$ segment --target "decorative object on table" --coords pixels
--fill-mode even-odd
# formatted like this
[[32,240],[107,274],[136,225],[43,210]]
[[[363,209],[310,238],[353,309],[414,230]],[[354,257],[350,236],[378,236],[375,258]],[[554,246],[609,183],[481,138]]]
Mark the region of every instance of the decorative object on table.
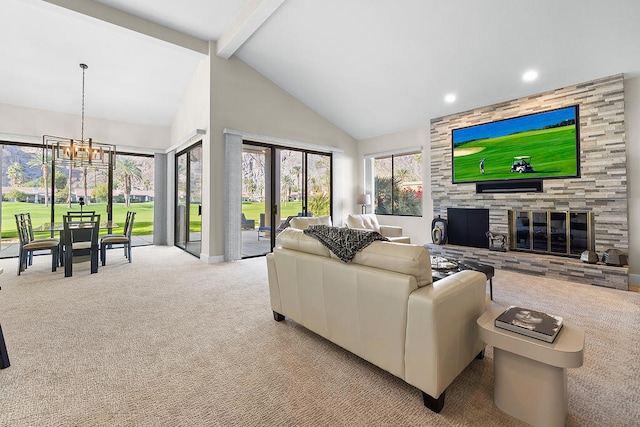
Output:
[[547,342],[552,343],[557,336],[563,325],[563,318],[538,311],[515,306],[511,306],[495,319],[495,326],[504,329]]
[[363,205],[361,207],[361,213],[366,215],[367,211],[367,206],[371,205],[371,195],[369,194],[359,194],[357,198],[357,204]]
[[580,260],[586,263],[593,264],[597,263],[599,260],[599,258],[596,252],[589,250],[584,250],[581,255]]
[[432,270],[443,271],[451,270],[456,269],[459,267],[458,263],[452,260],[439,256],[430,256]]
[[447,241],[447,229],[448,225],[447,220],[442,218],[438,215],[439,216],[432,221],[431,227],[432,233],[431,231],[432,242],[439,245],[444,245]]
[[111,167],[115,169],[115,155],[116,149],[115,145],[95,142],[90,138],[85,139],[84,132],[85,90],[85,72],[88,67],[86,64],[79,64],[82,70],[82,99],[81,122],[81,139],[43,135],[43,163],[70,165],[75,168],[92,167]]
[[489,249],[495,251],[499,251],[506,252],[505,244],[506,246],[507,237],[505,234],[499,233],[495,233],[491,231],[486,231],[486,235],[489,240]]
[[622,266],[627,264],[627,257],[620,250],[613,248],[608,249],[603,253],[602,260],[605,264],[613,266]]

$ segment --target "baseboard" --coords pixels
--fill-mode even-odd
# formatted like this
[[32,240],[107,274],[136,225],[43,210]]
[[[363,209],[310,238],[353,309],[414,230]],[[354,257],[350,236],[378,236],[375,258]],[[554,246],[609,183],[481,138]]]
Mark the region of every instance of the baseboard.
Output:
[[200,257],[201,261],[202,261],[208,264],[214,264],[221,263],[225,261],[224,256],[209,256],[201,252]]
[[631,291],[640,292],[640,274],[629,274],[629,290]]

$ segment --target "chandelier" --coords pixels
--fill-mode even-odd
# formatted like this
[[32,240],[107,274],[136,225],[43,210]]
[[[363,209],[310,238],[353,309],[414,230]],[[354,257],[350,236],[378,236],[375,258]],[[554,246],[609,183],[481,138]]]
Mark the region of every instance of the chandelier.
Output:
[[43,135],[43,162],[48,163],[64,165],[77,168],[92,167],[115,168],[115,153],[116,149],[115,145],[96,142],[89,138],[85,139],[84,134],[85,87],[85,70],[89,67],[85,64],[79,64],[82,71],[82,102],[81,125],[81,138],[77,139],[65,137],[60,137],[48,135]]

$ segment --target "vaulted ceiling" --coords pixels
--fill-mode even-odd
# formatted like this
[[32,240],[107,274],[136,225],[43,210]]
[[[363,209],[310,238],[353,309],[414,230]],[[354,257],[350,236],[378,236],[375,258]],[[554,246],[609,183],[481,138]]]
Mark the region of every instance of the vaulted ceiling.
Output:
[[[628,78],[640,76],[640,0],[539,0],[530,2],[503,0],[181,0],[0,0],[0,103],[80,114],[81,70],[78,65],[86,62],[86,116],[169,127],[198,63],[205,57],[206,40],[218,40],[218,56],[235,55],[355,138],[361,139],[426,125],[432,118],[622,72]],[[522,81],[523,72],[537,70],[539,78],[530,82]],[[455,94],[456,100],[450,104],[444,101],[446,94]]]

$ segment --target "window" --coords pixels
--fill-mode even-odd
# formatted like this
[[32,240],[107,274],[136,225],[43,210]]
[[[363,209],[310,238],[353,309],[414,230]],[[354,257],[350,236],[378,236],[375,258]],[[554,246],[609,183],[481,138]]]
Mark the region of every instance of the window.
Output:
[[376,214],[385,215],[414,216],[422,216],[422,153],[417,152],[402,154],[373,158],[374,194],[374,208]]

